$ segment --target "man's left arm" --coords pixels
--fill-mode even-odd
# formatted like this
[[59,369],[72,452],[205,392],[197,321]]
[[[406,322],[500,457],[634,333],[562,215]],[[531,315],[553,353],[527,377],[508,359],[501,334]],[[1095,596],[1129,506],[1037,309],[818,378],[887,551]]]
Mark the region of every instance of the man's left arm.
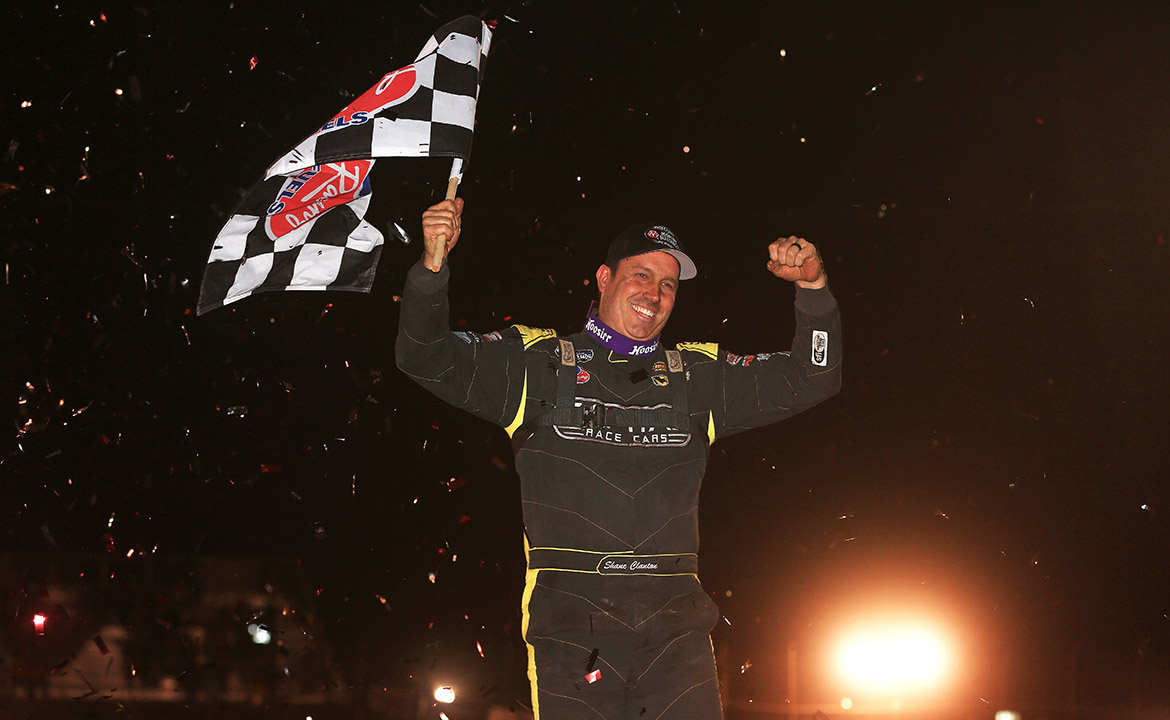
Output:
[[720,351],[717,363],[719,397],[714,397],[712,423],[716,438],[779,421],[817,404],[837,393],[841,385],[842,337],[837,303],[828,287],[827,278],[816,247],[802,238],[791,237],[775,241],[769,247],[768,269],[775,277],[795,283],[795,331],[789,351],[738,356]]

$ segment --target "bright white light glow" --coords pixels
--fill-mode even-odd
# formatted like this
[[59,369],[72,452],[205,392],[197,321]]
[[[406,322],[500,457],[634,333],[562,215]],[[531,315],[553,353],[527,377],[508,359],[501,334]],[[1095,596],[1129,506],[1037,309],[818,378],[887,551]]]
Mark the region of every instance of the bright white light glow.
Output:
[[853,704],[851,698],[846,697],[841,699],[841,706],[844,710],[848,710],[852,708]]
[[945,638],[939,631],[922,625],[883,623],[878,626],[856,629],[846,634],[838,647],[835,658],[838,671],[850,687],[869,692],[894,693],[929,690],[936,687],[946,679],[951,665],[951,653]]
[[1017,712],[1006,710],[1001,710],[996,712],[995,716],[995,720],[1021,720],[1021,715]]
[[454,702],[455,698],[455,690],[450,686],[443,686],[435,689],[434,696],[435,700],[439,702],[449,704]]
[[247,630],[252,640],[255,644],[266,645],[271,641],[271,634],[266,628],[257,623],[251,623],[247,626]]

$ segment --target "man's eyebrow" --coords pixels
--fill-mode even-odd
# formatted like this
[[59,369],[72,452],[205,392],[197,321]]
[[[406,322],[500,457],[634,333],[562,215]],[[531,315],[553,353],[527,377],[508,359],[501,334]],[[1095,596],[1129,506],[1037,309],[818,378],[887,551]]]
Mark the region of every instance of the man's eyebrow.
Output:
[[[632,265],[632,269],[642,270],[647,272],[651,274],[655,274],[655,270],[647,266],[641,265]],[[674,278],[668,275],[663,278],[669,280],[674,280]]]

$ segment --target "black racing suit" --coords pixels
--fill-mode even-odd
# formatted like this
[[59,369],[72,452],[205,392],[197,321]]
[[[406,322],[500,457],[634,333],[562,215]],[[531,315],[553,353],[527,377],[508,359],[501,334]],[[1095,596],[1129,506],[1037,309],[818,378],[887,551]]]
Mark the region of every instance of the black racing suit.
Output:
[[[840,385],[841,337],[837,305],[829,290],[796,289],[796,330],[790,352],[735,356],[710,343],[681,343],[672,354],[660,347],[645,358],[616,354],[585,333],[570,335],[573,358],[565,362],[566,345],[551,331],[517,325],[486,335],[450,331],[446,267],[436,275],[419,263],[407,274],[396,351],[398,367],[438,397],[505,428],[512,438],[521,482],[528,572],[523,598],[523,635],[529,650],[529,675],[537,720],[591,719],[620,720],[714,720],[722,716],[710,633],[720,613],[697,579],[698,526],[697,503],[711,441],[784,419],[837,393]],[[671,408],[686,405],[681,421],[669,422]]]

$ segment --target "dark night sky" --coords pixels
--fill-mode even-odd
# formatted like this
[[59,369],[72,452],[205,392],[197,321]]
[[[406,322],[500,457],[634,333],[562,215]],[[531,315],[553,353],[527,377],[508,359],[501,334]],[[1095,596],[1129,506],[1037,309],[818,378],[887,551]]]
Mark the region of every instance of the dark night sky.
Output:
[[[507,661],[494,670],[504,703],[521,687],[517,611],[523,567],[518,491],[504,434],[438,404],[395,370],[392,349],[404,272],[420,252],[389,237],[372,294],[288,294],[253,297],[197,319],[192,312],[211,241],[241,195],[277,157],[389,70],[408,64],[437,25],[468,12],[498,22],[479,108],[463,238],[452,259],[456,322],[482,332],[516,322],[574,332],[592,296],[586,285],[614,232],[641,219],[669,223],[695,257],[701,276],[683,287],[667,340],[713,340],[736,352],[776,350],[791,334],[790,292],[764,271],[764,246],[778,235],[802,234],[820,246],[844,317],[847,347],[843,393],[805,416],[716,444],[703,493],[704,581],[730,622],[715,633],[734,668],[755,657],[740,686],[765,698],[770,659],[790,640],[813,645],[843,611],[870,602],[905,603],[950,617],[972,650],[970,696],[1065,697],[1069,667],[1079,668],[1077,701],[1167,702],[1170,649],[1170,375],[1166,367],[1170,321],[1170,132],[1168,13],[1155,5],[697,2],[602,3],[154,2],[8,3],[0,14],[7,69],[0,104],[0,248],[3,254],[0,397],[11,424],[0,445],[2,546],[30,578],[44,557],[249,555],[296,559],[312,587],[321,627],[351,682],[396,683],[425,657],[458,666],[481,662],[473,642]],[[443,192],[445,162],[383,160],[374,174],[374,224],[398,221],[417,238],[419,213]]]

